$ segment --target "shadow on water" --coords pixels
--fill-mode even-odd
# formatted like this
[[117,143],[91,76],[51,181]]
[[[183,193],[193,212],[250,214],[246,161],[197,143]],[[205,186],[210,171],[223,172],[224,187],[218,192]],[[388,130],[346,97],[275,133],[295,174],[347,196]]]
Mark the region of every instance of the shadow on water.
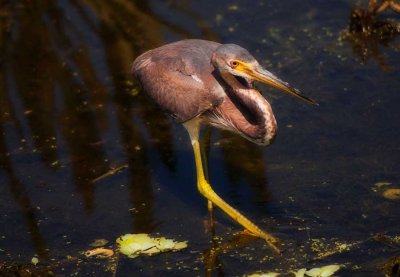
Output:
[[[351,7],[344,3],[311,5],[294,0],[287,3],[259,1],[251,6],[245,1],[107,1],[4,1],[0,7],[0,222],[0,273],[18,276],[32,272],[41,276],[49,273],[72,275],[115,273],[122,277],[139,272],[144,276],[165,275],[191,276],[196,275],[237,276],[263,271],[289,272],[296,269],[331,264],[344,264],[343,277],[386,272],[390,276],[398,276],[400,239],[397,226],[400,219],[396,208],[399,200],[382,198],[387,188],[399,188],[398,142],[400,114],[397,110],[398,97],[399,51],[398,39],[400,16],[388,1],[370,1],[366,8],[353,8],[349,22],[347,18]],[[173,40],[193,37],[239,43],[246,47],[265,65],[318,100],[322,105],[316,110],[275,93],[266,95],[273,107],[279,123],[279,135],[274,144],[265,150],[229,133],[213,130],[208,148],[209,174],[216,188],[227,200],[285,241],[283,256],[274,256],[269,248],[260,241],[235,234],[241,229],[216,211],[216,235],[212,237],[205,226],[205,202],[196,191],[193,159],[187,134],[156,108],[136,85],[130,75],[130,64],[140,53]],[[114,247],[115,238],[122,234],[141,232],[164,235],[189,241],[189,251],[132,259],[121,257],[108,260],[85,258],[82,254],[96,238],[109,240],[107,247]],[[30,263],[33,256],[39,257],[38,267]],[[362,62],[354,60],[352,51]],[[368,62],[372,58],[380,67]]]

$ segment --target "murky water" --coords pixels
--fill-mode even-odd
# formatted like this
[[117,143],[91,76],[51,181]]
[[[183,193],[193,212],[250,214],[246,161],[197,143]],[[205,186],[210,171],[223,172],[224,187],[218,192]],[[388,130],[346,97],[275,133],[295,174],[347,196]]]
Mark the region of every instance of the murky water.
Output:
[[[333,264],[345,265],[337,276],[383,276],[384,272],[398,276],[398,258],[400,254],[400,200],[384,198],[385,190],[400,188],[400,111],[397,106],[400,101],[399,33],[400,15],[389,9],[372,18],[361,16],[350,21],[350,15],[355,3],[344,1],[192,1],[6,1],[0,7],[0,121],[0,274],[20,274],[24,269],[44,275],[50,270],[57,275],[120,276],[200,276],[210,274],[217,276],[241,276],[258,272],[280,272],[286,274],[293,270]],[[136,56],[148,49],[182,38],[200,38],[240,44],[248,49],[263,65],[319,102],[320,107],[313,107],[264,86],[258,86],[273,107],[279,126],[279,134],[273,145],[265,148],[254,145],[235,135],[212,129],[209,152],[209,174],[216,191],[261,226],[285,241],[283,255],[277,256],[263,241],[234,237],[242,229],[218,210],[215,215],[215,237],[208,231],[206,202],[197,191],[192,150],[185,130],[156,108],[130,77],[130,65]],[[87,258],[82,254],[96,238],[109,240],[107,247],[114,247],[116,238],[122,234],[144,232],[188,241],[190,247],[180,252],[149,257],[108,259]],[[30,263],[33,256],[40,258],[36,267]],[[360,7],[367,8],[367,1],[358,1]],[[363,34],[365,25],[373,31]]]

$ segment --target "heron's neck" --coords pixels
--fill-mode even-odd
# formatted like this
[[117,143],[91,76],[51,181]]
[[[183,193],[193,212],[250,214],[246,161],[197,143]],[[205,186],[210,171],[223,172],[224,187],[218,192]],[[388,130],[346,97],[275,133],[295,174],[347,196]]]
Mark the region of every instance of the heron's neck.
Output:
[[222,72],[220,73],[222,78],[229,87],[233,90],[239,90],[248,89],[248,87],[247,87],[237,80],[231,73],[227,72]]
[[[247,87],[239,82],[234,76],[228,73],[220,74],[229,87],[227,91],[232,94],[233,102],[239,102],[239,109],[248,119],[247,125],[243,124],[236,126],[245,137],[259,144],[269,144],[275,136],[277,127],[276,121],[270,105],[260,92],[251,87]],[[251,132],[257,134],[257,138],[253,138],[248,135],[247,136],[245,131],[250,132],[250,125],[256,129]]]

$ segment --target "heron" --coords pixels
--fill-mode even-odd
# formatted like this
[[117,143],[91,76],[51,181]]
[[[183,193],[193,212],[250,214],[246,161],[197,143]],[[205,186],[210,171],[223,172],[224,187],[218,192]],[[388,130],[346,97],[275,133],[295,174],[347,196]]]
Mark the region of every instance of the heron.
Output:
[[144,90],[160,108],[170,114],[176,122],[182,123],[188,132],[193,150],[197,175],[197,187],[199,191],[208,201],[209,210],[214,205],[220,208],[235,221],[241,225],[252,235],[265,239],[270,246],[279,251],[275,245],[279,240],[271,234],[265,232],[240,212],[222,199],[213,189],[210,183],[205,176],[199,140],[200,128],[203,123],[238,134],[258,145],[269,145],[274,139],[277,129],[277,124],[270,104],[254,86],[254,81],[259,81],[295,96],[311,104],[318,105],[315,101],[301,94],[299,90],[293,87],[262,67],[256,59],[244,48],[235,44],[222,44],[211,41],[196,39],[188,39],[167,44],[144,53],[135,59],[132,66],[132,72]]

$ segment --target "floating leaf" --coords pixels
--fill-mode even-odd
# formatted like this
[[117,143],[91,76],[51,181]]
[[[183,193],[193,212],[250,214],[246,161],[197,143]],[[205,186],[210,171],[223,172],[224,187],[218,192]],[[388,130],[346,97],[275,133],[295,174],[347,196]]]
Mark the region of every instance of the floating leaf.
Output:
[[398,188],[394,188],[392,189],[388,189],[383,192],[383,196],[387,199],[393,200],[397,200],[400,199],[400,189]]
[[256,273],[257,274],[248,275],[248,277],[275,277],[279,276],[279,273],[274,272],[270,272],[268,273],[258,273],[260,274]]
[[305,274],[307,269],[305,268],[303,268],[297,271],[298,272],[294,272],[292,273],[296,276],[294,277],[304,277]]
[[159,249],[170,249],[174,248],[175,244],[175,242],[173,240],[164,238],[163,236],[162,238],[161,238],[157,240],[159,247]]
[[314,268],[307,271],[306,270],[306,275],[312,277],[327,277],[331,276],[337,271],[340,269],[340,265],[329,265],[319,268]]
[[106,257],[110,257],[114,255],[114,254],[113,250],[104,248],[95,248],[97,249],[88,250],[85,252],[85,256],[87,257],[100,255],[101,256]]
[[164,237],[158,238],[152,238],[147,234],[127,234],[118,238],[116,241],[120,248],[120,252],[126,255],[131,258],[134,258],[141,254],[151,255],[169,251],[177,251],[187,247],[187,242],[177,242],[171,239],[168,239]]
[[39,263],[39,259],[38,258],[34,256],[33,258],[32,256],[31,263],[35,266]]
[[387,182],[383,181],[384,182],[379,182],[375,183],[375,186],[379,188],[384,187],[382,186],[387,186],[393,184],[391,182]]
[[175,248],[176,250],[180,250],[186,248],[187,246],[187,242],[185,241],[183,242],[178,242],[175,244]]

